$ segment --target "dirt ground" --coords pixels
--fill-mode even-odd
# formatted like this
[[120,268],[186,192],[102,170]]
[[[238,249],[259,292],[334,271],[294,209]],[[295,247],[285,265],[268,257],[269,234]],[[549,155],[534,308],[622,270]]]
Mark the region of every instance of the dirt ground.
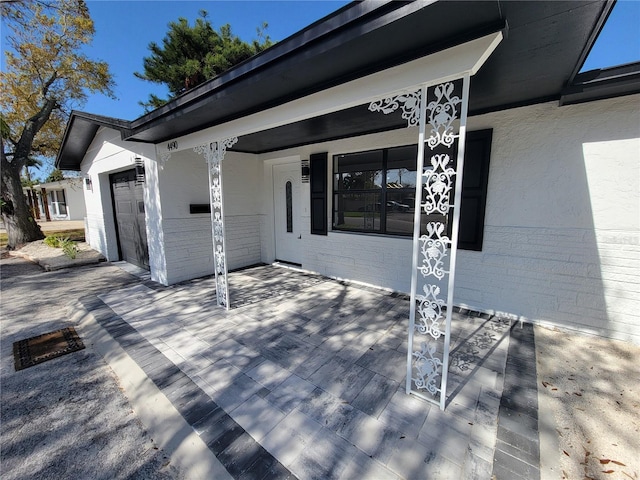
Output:
[[12,350],[13,342],[72,325],[66,307],[71,300],[93,292],[108,290],[134,282],[136,278],[109,264],[103,264],[45,272],[38,266],[20,257],[0,260],[1,293],[0,326],[0,459],[2,480],[71,478],[112,479],[117,478],[140,479],[173,479],[181,477],[162,450],[158,448],[134,413],[113,372],[91,347],[15,372]]
[[[541,463],[549,465],[553,473],[550,478],[574,479],[631,480],[640,479],[640,347],[628,343],[572,333],[567,333],[536,327],[535,334],[539,388],[541,401],[540,422],[550,422],[557,435],[556,451],[551,454],[554,458],[543,457],[545,451],[541,451]],[[553,418],[544,417],[552,414]]]

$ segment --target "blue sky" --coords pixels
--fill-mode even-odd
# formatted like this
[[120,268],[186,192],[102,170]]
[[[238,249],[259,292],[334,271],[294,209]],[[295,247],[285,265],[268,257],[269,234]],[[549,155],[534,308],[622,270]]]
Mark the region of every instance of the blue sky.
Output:
[[269,25],[266,32],[273,40],[280,41],[347,4],[347,1],[318,0],[298,1],[228,1],[122,0],[88,0],[88,5],[96,30],[93,43],[86,51],[93,58],[108,62],[117,84],[115,92],[119,100],[115,101],[101,96],[94,96],[82,107],[83,111],[130,120],[143,115],[144,109],[137,103],[148,98],[150,92],[166,98],[166,89],[162,86],[138,79],[132,74],[136,71],[142,72],[143,58],[149,54],[148,45],[152,41],[161,44],[168,28],[168,23],[184,16],[192,25],[202,9],[206,10],[215,29],[227,23],[231,25],[233,33],[247,42],[257,38],[256,29],[265,21]]
[[[112,100],[99,95],[91,97],[82,110],[98,114],[130,120],[137,118],[145,112],[138,102],[147,99],[150,92],[165,97],[166,91],[164,87],[135,78],[133,72],[142,70],[143,57],[148,55],[148,45],[152,40],[160,44],[167,31],[167,24],[181,16],[187,18],[192,25],[201,8],[208,11],[210,20],[215,28],[227,23],[231,24],[233,32],[245,41],[250,41],[257,37],[256,28],[266,21],[269,25],[267,32],[273,40],[282,40],[350,2],[328,0],[286,1],[236,1],[116,0],[89,0],[88,5],[95,24],[96,32],[93,44],[86,50],[91,57],[109,62],[117,84],[115,91],[118,100]],[[599,40],[582,70],[588,70],[640,60],[640,0],[619,0]]]

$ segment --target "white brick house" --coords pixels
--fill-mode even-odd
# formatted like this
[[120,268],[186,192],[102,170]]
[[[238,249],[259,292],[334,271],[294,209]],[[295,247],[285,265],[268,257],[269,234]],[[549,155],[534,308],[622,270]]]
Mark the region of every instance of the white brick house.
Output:
[[[150,269],[152,279],[166,285],[214,273],[214,257],[209,172],[203,149],[235,137],[222,159],[224,240],[224,258],[227,270],[279,260],[297,264],[306,270],[407,293],[411,290],[416,167],[406,155],[419,141],[419,126],[408,126],[399,109],[391,115],[368,111],[370,103],[469,76],[467,151],[459,245],[455,267],[454,303],[463,307],[640,343],[640,65],[636,64],[595,72],[577,74],[611,7],[608,3],[508,2],[499,9],[497,2],[354,3],[155,111],[131,122],[74,111],[55,165],[83,172],[89,242],[110,260],[126,259]],[[303,181],[308,159],[311,163],[311,182]],[[318,191],[311,191],[318,177],[322,183]]]
[[31,205],[35,196],[37,204],[36,215],[46,221],[57,220],[82,220],[86,217],[86,212],[82,181],[80,178],[69,178],[51,182],[42,183],[35,185],[29,189],[23,189]]

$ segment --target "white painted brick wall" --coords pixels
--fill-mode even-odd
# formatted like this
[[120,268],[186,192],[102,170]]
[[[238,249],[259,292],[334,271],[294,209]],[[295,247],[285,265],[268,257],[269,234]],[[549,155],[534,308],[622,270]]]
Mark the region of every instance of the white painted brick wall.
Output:
[[[163,223],[163,229],[165,241],[167,272],[167,283],[172,284],[182,281],[203,276],[210,275],[214,272],[211,226],[210,216],[206,214],[197,214],[188,218],[176,219],[166,219]],[[225,221],[228,270],[230,270],[258,263],[260,262],[260,233],[258,216],[226,216]]]
[[260,223],[260,219],[258,215],[245,215],[243,216],[226,216],[225,221],[227,257],[228,268],[231,270],[259,263],[261,262]]
[[455,298],[457,303],[481,310],[501,312],[527,320],[640,343],[640,150],[639,95],[559,108],[550,103],[474,117],[470,121],[470,128],[494,128],[483,252],[460,252],[457,269]]
[[[166,264],[166,283],[170,284],[212,274],[214,270],[210,214],[189,214],[189,204],[209,204],[207,168],[205,159],[191,150],[176,152],[159,173],[162,226]],[[260,221],[256,211],[257,205],[258,179],[261,173],[255,156],[228,152],[223,162],[224,199],[225,203],[225,228],[227,255],[227,267],[231,270],[260,262]]]
[[352,280],[379,286],[397,291],[409,292],[410,286],[411,258],[411,249],[412,241],[408,238],[394,238],[370,235],[357,235],[341,232],[329,232],[327,236],[309,235],[310,228],[309,217],[306,217],[303,238],[305,245],[303,263],[303,268],[333,277]]
[[86,240],[93,249],[101,252],[109,260],[117,261],[117,258],[108,258],[108,249],[107,240],[105,234],[105,223],[104,216],[98,212],[90,212],[85,218]]
[[[474,309],[505,314],[516,318],[640,343],[640,161],[640,94],[560,108],[554,102],[469,118],[469,130],[494,129],[483,252],[459,251],[454,302]],[[308,235],[308,216],[303,236],[305,244],[304,268],[331,276],[355,280],[405,292],[410,288],[411,241],[404,239],[331,232],[326,236]],[[266,155],[265,160],[294,155],[306,158],[310,153],[328,151],[330,160],[334,154],[416,142],[415,128],[303,147]],[[263,228],[270,234],[270,218],[263,218]],[[271,248],[263,247],[263,257],[270,258]]]
[[167,278],[167,285],[190,279],[213,274],[213,255],[211,233],[211,223],[209,215],[205,214],[182,218],[164,219],[162,225],[165,243]]
[[497,227],[487,226],[484,234],[490,239],[483,252],[460,252],[457,270],[456,302],[482,310],[502,312],[527,319],[635,342],[640,342],[640,277],[638,273],[640,250],[637,236],[635,245],[630,245],[628,232],[606,232],[606,243],[588,230],[531,229],[520,227]]
[[[455,296],[456,304],[545,324],[575,329],[640,343],[640,121],[640,95],[562,107],[553,102],[469,118],[469,130],[494,128],[489,183],[483,252],[460,251]],[[225,193],[229,268],[274,260],[272,198],[268,168],[259,167],[284,158],[308,158],[310,153],[328,151],[330,160],[334,154],[414,143],[418,137],[415,129],[400,130],[313,145],[260,156],[231,154],[225,166]],[[304,268],[327,275],[359,281],[406,292],[410,284],[411,243],[410,239],[331,232],[326,236],[309,235],[309,216],[303,215]],[[160,181],[168,284],[212,272],[211,234],[209,216],[188,216],[188,203],[203,200],[201,167],[186,168],[184,163],[174,167],[183,172],[182,183],[168,177],[169,191]],[[96,175],[129,162],[130,152],[109,151],[106,145],[88,168]],[[88,209],[87,222],[95,226],[90,235],[92,244],[106,222],[97,215],[98,197]],[[195,165],[203,166],[201,159],[191,158]],[[308,208],[308,196],[305,192],[303,205]]]

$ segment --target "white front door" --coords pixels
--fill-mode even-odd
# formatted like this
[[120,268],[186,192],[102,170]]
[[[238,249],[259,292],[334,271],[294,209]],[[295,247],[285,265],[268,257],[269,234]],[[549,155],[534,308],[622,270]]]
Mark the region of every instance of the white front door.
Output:
[[275,251],[277,260],[298,264],[302,264],[301,217],[300,197],[301,179],[300,163],[273,165],[275,225]]

